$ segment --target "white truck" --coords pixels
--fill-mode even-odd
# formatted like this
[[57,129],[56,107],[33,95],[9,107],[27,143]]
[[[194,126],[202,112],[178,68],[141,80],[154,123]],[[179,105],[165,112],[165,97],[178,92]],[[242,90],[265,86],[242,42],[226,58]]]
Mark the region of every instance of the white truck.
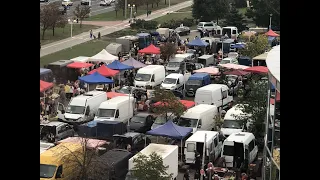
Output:
[[151,89],[155,87],[156,86],[160,85],[165,78],[165,70],[164,66],[160,65],[149,65],[139,69],[135,77],[134,83],[135,87],[142,88]]
[[134,113],[135,103],[134,97],[124,96],[119,96],[117,97],[116,97],[101,103],[98,109],[98,111],[94,119],[96,121],[101,121],[105,120],[112,121],[119,121],[125,123],[127,123],[129,119],[133,117]]
[[172,73],[168,75],[167,75],[162,83],[160,87],[161,89],[174,90],[182,90],[184,88],[185,80],[184,76],[185,75],[176,73]]
[[[144,155],[148,156],[153,152],[157,153],[157,155],[161,156],[163,161],[164,166],[168,166],[167,170],[166,171],[167,174],[172,174],[172,180],[174,180],[177,178],[178,174],[178,146],[176,145],[172,145],[156,144],[152,143],[150,144],[142,150],[139,152],[142,153]],[[136,157],[137,159],[137,153],[136,155],[129,159],[129,169],[128,167],[129,172],[126,179],[136,179],[134,178],[130,178],[130,176],[132,177],[130,170],[134,169],[135,164],[133,161]]]

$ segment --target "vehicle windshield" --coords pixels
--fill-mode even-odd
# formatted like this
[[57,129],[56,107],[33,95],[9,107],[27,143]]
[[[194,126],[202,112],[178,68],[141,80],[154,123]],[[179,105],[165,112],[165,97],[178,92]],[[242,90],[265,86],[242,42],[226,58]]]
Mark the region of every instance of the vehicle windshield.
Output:
[[[155,120],[154,124],[162,125],[166,123],[167,122],[165,116],[158,116]],[[168,118],[169,120],[169,117]]]
[[202,80],[188,80],[186,83],[186,85],[192,85],[201,86],[202,84]]
[[67,113],[74,114],[83,114],[85,110],[85,107],[83,106],[77,106],[69,105],[66,110]]
[[177,79],[169,78],[164,78],[166,79],[162,82],[165,84],[176,84]]
[[57,166],[52,165],[40,164],[40,178],[52,178],[54,175],[56,171],[57,167]]
[[226,118],[223,122],[223,124],[222,128],[238,129],[242,129],[241,126],[241,121],[239,120],[226,120]]
[[196,127],[197,125],[198,119],[182,118],[180,118],[177,123],[177,125],[184,127]]
[[141,124],[145,123],[145,119],[147,119],[145,117],[135,116],[133,117],[132,117],[131,121],[137,123],[143,123]]
[[179,67],[180,66],[180,62],[169,62],[167,65],[167,67]]
[[137,81],[149,81],[151,78],[151,74],[136,74],[135,79]]
[[101,117],[114,117],[115,111],[117,110],[113,109],[100,109],[99,107],[98,111],[98,115],[96,116]]

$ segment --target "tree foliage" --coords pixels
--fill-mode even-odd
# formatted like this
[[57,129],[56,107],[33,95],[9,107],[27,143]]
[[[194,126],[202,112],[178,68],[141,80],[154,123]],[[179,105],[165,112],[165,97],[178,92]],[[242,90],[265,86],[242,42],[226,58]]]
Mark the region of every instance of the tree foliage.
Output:
[[195,0],[192,6],[192,14],[195,19],[199,19],[201,21],[207,21],[216,20],[218,24],[219,19],[224,18],[227,14],[229,11],[229,1],[225,0],[197,0],[196,2]]
[[183,114],[185,110],[185,106],[179,101],[173,93],[172,91],[162,90],[164,89],[156,88],[154,94],[154,98],[156,102],[161,102],[161,105],[160,105],[153,107],[153,110],[156,114],[165,116],[167,121],[168,119],[167,114],[168,112],[172,112],[172,114],[178,117],[182,115]]
[[75,16],[76,17],[79,19],[80,23],[80,28],[82,27],[82,23],[83,19],[89,16],[91,9],[92,8],[88,5],[82,5],[78,4],[73,12],[73,13]]
[[177,49],[175,44],[170,42],[166,42],[166,43],[160,46],[160,50],[162,57],[164,61],[168,60],[171,56],[175,54]]
[[131,171],[132,175],[138,179],[139,180],[170,180],[173,174],[169,174],[165,171],[170,167],[164,165],[161,156],[157,155],[154,151],[148,156],[139,153],[136,159],[135,157],[132,162],[136,164],[135,165],[134,167]]
[[239,32],[241,32],[246,29],[247,29],[246,25],[245,24],[246,22],[243,15],[238,11],[234,5],[231,8],[229,13],[227,14],[225,24],[227,26],[234,26],[238,28]]
[[280,28],[280,0],[250,0],[250,4],[251,8],[247,10],[246,16],[249,16],[247,17],[252,18],[257,26],[269,27],[269,18],[271,13],[272,15],[272,26],[278,26],[276,27]]
[[264,121],[266,117],[267,103],[267,90],[268,84],[266,80],[262,80],[260,75],[256,74],[249,79],[247,85],[246,83],[247,91],[243,90],[238,93],[239,98],[238,100],[239,108],[246,114],[248,115],[244,116],[240,116],[234,118],[236,118],[243,121],[244,124],[251,121],[248,131],[253,133],[257,139],[263,137],[263,134],[265,130],[264,125]]
[[50,28],[52,28],[53,32],[53,37],[54,35],[54,30],[57,25],[59,21],[63,19],[63,16],[59,8],[60,8],[61,5],[58,3],[50,3],[40,7],[40,24],[42,32],[42,39],[44,39],[45,31],[49,29]]
[[265,52],[269,48],[267,36],[263,34],[259,34],[261,35],[253,36],[252,36],[250,41],[246,43],[246,47],[240,50],[241,55],[246,56],[248,56],[252,58],[261,54]]

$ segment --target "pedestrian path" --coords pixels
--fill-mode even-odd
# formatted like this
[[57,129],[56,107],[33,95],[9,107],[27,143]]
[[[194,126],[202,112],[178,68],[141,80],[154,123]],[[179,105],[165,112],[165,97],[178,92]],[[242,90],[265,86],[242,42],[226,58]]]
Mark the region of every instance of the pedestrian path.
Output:
[[[65,39],[52,43],[41,46],[40,57],[60,51],[71,47],[91,40],[89,36],[89,32],[85,32],[78,35]],[[188,7],[192,5],[192,1],[185,1],[187,2],[180,3],[170,7],[162,9],[152,12],[152,14],[147,17],[145,14],[137,17],[135,18],[140,19],[151,20],[165,15],[167,11],[168,12],[177,11],[184,8]],[[100,28],[93,30],[93,34],[97,35],[100,31],[101,36],[107,35],[112,33],[129,27],[129,19],[126,20],[117,22],[113,25],[104,26]]]

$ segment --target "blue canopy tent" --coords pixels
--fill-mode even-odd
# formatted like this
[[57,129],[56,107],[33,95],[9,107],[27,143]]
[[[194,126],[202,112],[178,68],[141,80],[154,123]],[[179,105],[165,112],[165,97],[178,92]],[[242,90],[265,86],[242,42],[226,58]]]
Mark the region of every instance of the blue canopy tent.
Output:
[[88,84],[110,84],[114,83],[114,81],[101,75],[97,72],[93,73],[93,74],[81,77],[79,77],[79,80],[84,82]]
[[169,137],[175,139],[181,140],[181,159],[183,156],[183,150],[182,139],[191,133],[192,133],[193,129],[188,127],[182,127],[175,124],[170,120],[163,125],[149,131],[146,134],[150,135],[159,136]]
[[189,46],[197,46],[204,47],[210,45],[208,43],[204,41],[199,38],[197,38],[187,44]]
[[[133,69],[135,68],[133,66],[129,66],[120,62],[119,60],[116,60],[111,63],[107,65],[107,67],[114,70],[119,70],[119,71]],[[119,84],[120,86],[120,81],[121,81],[120,77],[121,73],[119,73]]]

